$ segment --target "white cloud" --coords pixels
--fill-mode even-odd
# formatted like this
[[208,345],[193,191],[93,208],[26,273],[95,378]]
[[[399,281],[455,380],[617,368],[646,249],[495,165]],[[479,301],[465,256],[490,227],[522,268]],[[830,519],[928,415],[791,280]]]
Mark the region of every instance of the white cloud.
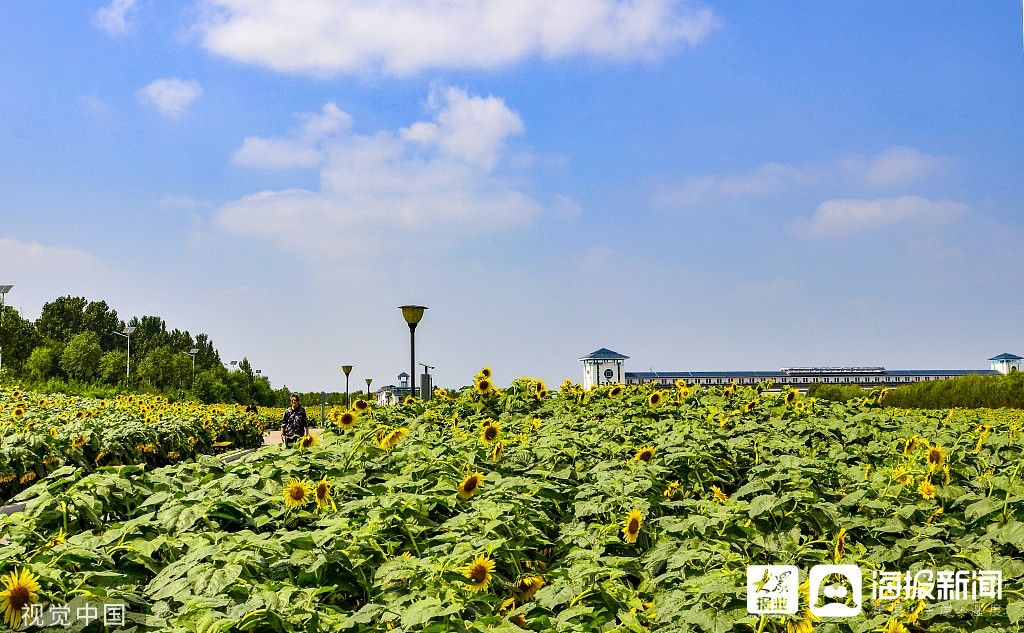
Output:
[[791,165],[775,162],[766,163],[745,172],[736,174],[708,174],[689,178],[680,186],[666,188],[659,196],[662,202],[671,205],[721,202],[730,200],[763,198],[790,194],[818,187],[852,186],[862,188],[882,189],[903,186],[922,181],[942,173],[952,165],[951,159],[925,154],[913,148],[894,147],[872,156],[846,156],[829,165]]
[[129,29],[129,24],[126,17],[128,12],[134,9],[135,5],[135,0],[112,0],[109,5],[105,6],[97,11],[93,17],[93,22],[95,26],[108,33],[114,35],[126,34]]
[[275,138],[247,137],[233,156],[233,161],[240,165],[271,169],[310,168],[320,163],[323,156],[317,144],[334,134],[346,131],[350,128],[352,121],[350,116],[333,103],[327,103],[319,115],[306,115],[302,116],[303,124],[291,137]]
[[46,246],[37,242],[21,242],[8,238],[0,238],[0,267],[6,271],[15,270],[54,269],[77,269],[94,267],[100,264],[100,260],[85,252],[77,249]]
[[442,2],[415,0],[350,0],[344,3],[327,0],[206,0],[208,9],[200,23],[205,47],[216,54],[286,72],[331,74],[379,69],[390,74],[409,74],[427,69],[491,68],[514,63],[531,56],[554,58],[581,55],[621,58],[647,58],[663,55],[681,45],[697,46],[719,23],[711,9],[694,8],[679,0],[451,0]]
[[[321,182],[318,192],[298,189],[259,192],[224,205],[215,216],[216,225],[231,232],[267,238],[290,250],[317,257],[378,254],[407,236],[438,247],[455,244],[467,235],[498,232],[525,225],[545,209],[543,205],[508,182],[496,170],[508,153],[507,140],[525,131],[522,121],[499,97],[472,96],[460,89],[436,89],[428,101],[432,118],[398,130],[363,134],[352,133],[350,117],[331,103],[318,116],[306,118],[303,125],[282,138],[248,137],[234,157],[237,164],[266,168],[317,167]],[[559,209],[571,208],[573,201],[559,196],[553,205]]]
[[965,214],[969,209],[967,205],[959,202],[944,200],[930,200],[915,196],[902,196],[894,198],[867,200],[851,199],[836,199],[826,201],[820,204],[801,232],[810,237],[830,237],[841,236],[862,231],[899,225],[938,226],[952,221]]
[[156,80],[137,91],[136,95],[140,102],[155,107],[163,117],[171,119],[179,118],[187,107],[202,95],[202,89],[199,83],[195,81],[188,81],[176,78],[165,78]]

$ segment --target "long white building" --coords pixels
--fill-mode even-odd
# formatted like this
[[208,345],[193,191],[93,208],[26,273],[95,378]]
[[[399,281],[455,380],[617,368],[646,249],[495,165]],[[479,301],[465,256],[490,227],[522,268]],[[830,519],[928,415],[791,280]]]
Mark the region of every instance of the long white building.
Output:
[[851,385],[864,387],[897,386],[924,381],[945,380],[971,374],[986,375],[998,375],[1021,370],[1023,358],[1014,354],[1004,353],[989,359],[990,370],[956,369],[888,370],[883,367],[789,367],[774,371],[706,371],[630,372],[624,370],[624,363],[629,357],[605,348],[601,348],[579,359],[584,365],[583,387],[588,388],[595,385],[614,383],[630,385],[652,382],[661,385],[671,385],[680,377],[689,383],[708,386],[732,384],[753,385],[772,379],[778,387],[791,386],[804,390],[813,383]]

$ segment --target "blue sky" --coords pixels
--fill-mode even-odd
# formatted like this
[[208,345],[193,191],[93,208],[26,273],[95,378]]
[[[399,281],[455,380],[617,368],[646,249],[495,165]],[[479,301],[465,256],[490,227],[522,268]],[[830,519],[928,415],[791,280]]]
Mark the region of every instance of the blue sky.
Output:
[[417,338],[418,358],[437,367],[437,383],[460,386],[485,362],[503,383],[517,375],[581,379],[577,358],[603,345],[629,355],[634,370],[774,369],[789,365],[864,364],[901,368],[974,368],[1001,351],[1024,353],[1020,321],[1024,291],[1024,125],[1024,57],[1020,3],[808,2],[709,3],[648,0],[455,1],[446,3],[210,0],[172,3],[116,0],[72,3],[7,2],[0,11],[0,215],[0,282],[16,284],[7,300],[34,318],[45,301],[66,293],[106,299],[124,316],[160,313],[172,326],[210,333],[226,361],[246,355],[278,384],[304,389],[339,388],[343,362],[355,365],[353,377],[385,384],[408,364],[407,331],[396,305],[419,302],[429,307]]

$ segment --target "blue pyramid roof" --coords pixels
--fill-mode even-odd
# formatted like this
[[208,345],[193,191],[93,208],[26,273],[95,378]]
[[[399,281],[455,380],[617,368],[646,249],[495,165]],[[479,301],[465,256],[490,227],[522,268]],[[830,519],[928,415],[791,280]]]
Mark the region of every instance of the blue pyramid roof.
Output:
[[1008,353],[1004,353],[997,356],[993,357],[988,360],[993,361],[998,361],[1007,360],[1011,361],[1016,360],[1022,360],[1022,357],[1014,354]]
[[629,357],[605,348],[601,348],[579,359],[580,361],[589,360],[624,360],[629,358]]

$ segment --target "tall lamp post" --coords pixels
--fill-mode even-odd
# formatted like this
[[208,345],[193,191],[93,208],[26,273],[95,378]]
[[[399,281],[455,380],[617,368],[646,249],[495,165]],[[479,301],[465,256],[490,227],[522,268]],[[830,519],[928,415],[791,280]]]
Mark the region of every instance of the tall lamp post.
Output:
[[366,394],[366,398],[367,402],[370,402],[370,386],[373,380],[372,378],[366,378],[365,380],[367,389]]
[[349,382],[349,377],[353,367],[352,365],[342,365],[341,368],[345,375],[346,381],[346,407],[350,407]]
[[[10,291],[14,286],[10,284],[3,285],[0,285],[0,326],[2,326],[2,319],[4,310],[6,293]],[[0,377],[2,377],[2,343],[0,343]]]
[[405,320],[409,326],[410,332],[410,351],[411,355],[410,374],[410,395],[415,396],[415,330],[417,325],[423,316],[423,312],[427,309],[425,306],[410,305],[400,306]]
[[190,355],[192,362],[192,382],[194,386],[195,380],[195,362],[196,356],[200,350],[194,347],[188,351],[188,355]]
[[130,335],[137,329],[132,326],[126,326],[123,332],[113,332],[114,334],[125,337],[127,340],[127,357],[126,380],[130,380]]

